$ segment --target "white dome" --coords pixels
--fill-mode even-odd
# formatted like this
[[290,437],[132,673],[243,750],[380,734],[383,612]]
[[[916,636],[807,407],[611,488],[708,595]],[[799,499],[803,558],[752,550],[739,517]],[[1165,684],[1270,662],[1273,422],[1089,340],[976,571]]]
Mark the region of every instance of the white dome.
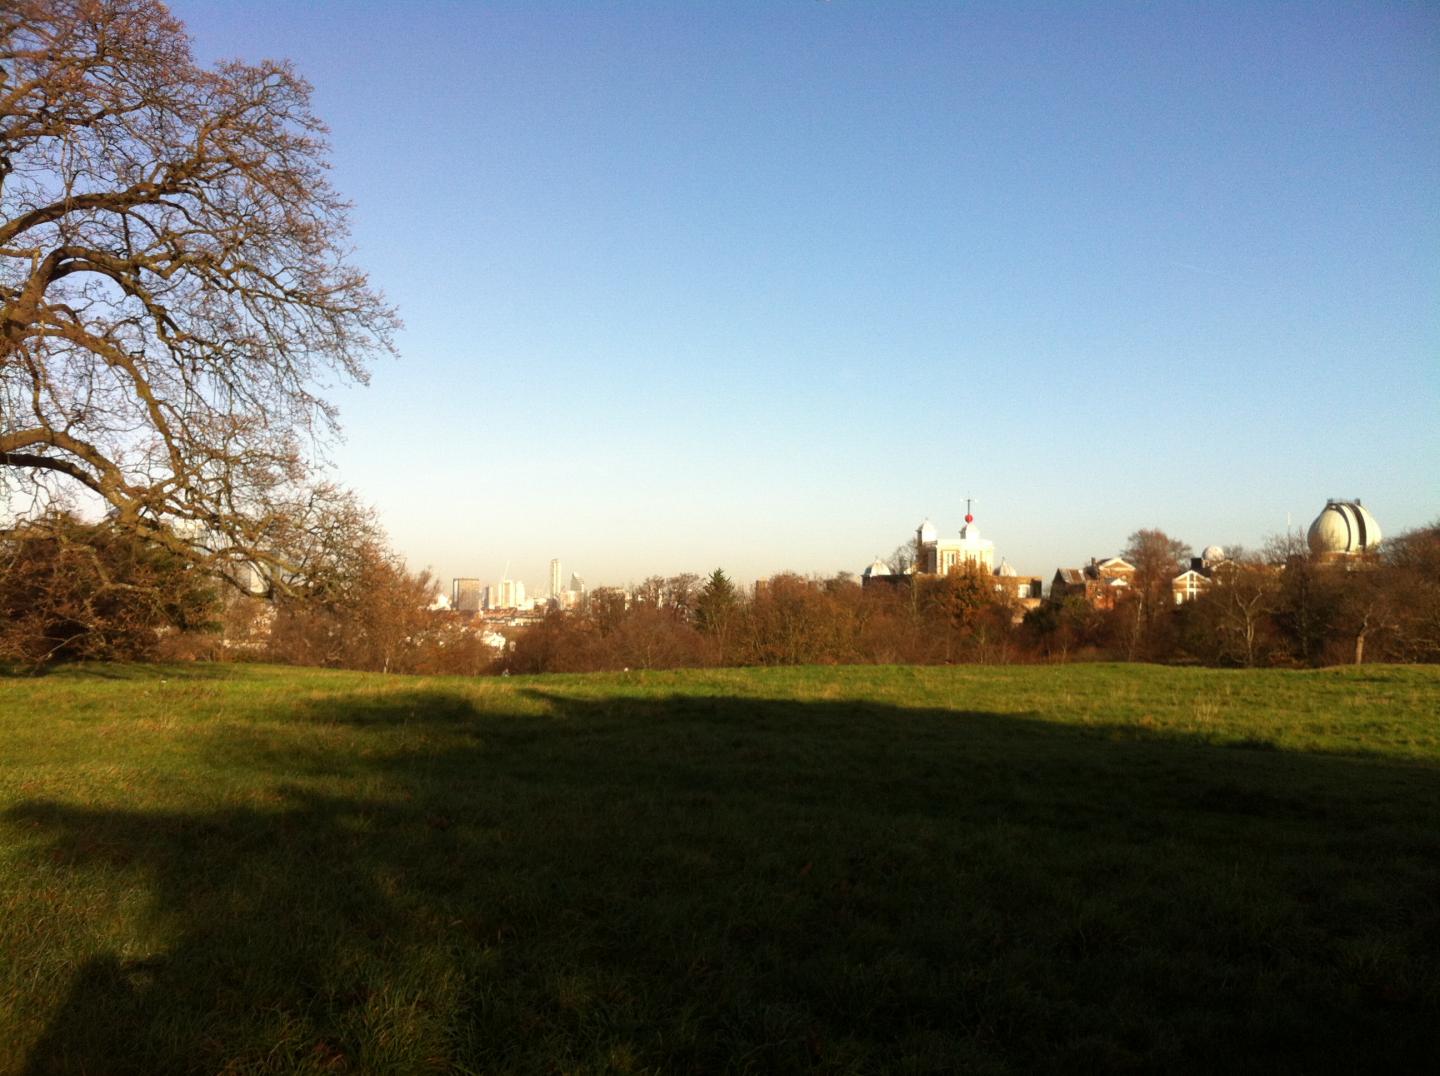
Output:
[[994,575],[1004,577],[1015,577],[1017,573],[1013,566],[1009,565],[1008,561],[1002,557],[1001,563],[994,571]]
[[938,530],[928,517],[920,525],[917,529],[918,536],[922,544],[935,542],[938,538]]
[[862,576],[866,578],[893,574],[891,567],[888,563],[882,560],[877,557],[863,572]]
[[1209,545],[1202,551],[1201,558],[1205,563],[1217,563],[1226,560],[1226,553],[1224,548],[1218,545]]
[[1352,555],[1373,550],[1381,541],[1381,531],[1373,516],[1357,501],[1337,501],[1331,500],[1312,523],[1307,534],[1307,541],[1312,553]]

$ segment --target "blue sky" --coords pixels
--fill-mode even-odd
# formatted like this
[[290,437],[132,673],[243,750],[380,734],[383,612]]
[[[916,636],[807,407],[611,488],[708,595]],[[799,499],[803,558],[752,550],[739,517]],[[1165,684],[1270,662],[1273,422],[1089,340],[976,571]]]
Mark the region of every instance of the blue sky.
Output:
[[1390,533],[1440,517],[1440,8],[1426,4],[915,4],[801,0],[760,4],[203,3],[175,2],[201,57],[288,58],[315,84],[315,109],[332,127],[335,185],[353,200],[357,257],[405,318],[400,360],[379,365],[368,388],[338,392],[348,440],[334,453],[341,476],[373,504],[412,566],[496,579],[504,567],[541,591],[552,555],[596,584],[720,566],[744,581],[778,571],[856,571],[906,538],[924,515],[952,534],[972,493],[978,524],[1016,568],[1038,574],[1117,550],[1131,531],[1156,525],[1192,545],[1247,543],[1314,517],[1328,496],[1361,496]]

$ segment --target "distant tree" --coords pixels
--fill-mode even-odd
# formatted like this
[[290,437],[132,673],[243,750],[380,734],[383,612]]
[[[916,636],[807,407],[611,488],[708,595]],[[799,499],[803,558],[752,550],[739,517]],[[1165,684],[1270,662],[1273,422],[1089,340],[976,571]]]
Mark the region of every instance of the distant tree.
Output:
[[964,628],[973,622],[983,608],[994,600],[994,583],[990,574],[981,565],[967,561],[944,575],[925,578],[922,585],[922,600],[928,612],[953,628]]
[[374,514],[351,502],[346,511],[331,518],[328,527],[310,534],[311,545],[303,551],[308,565],[305,590],[278,596],[278,609],[271,632],[271,654],[276,659],[298,664],[356,668],[384,672],[409,671],[435,614],[429,609],[439,585],[427,572],[412,573],[391,547]]
[[403,672],[433,675],[477,675],[488,672],[498,672],[503,668],[504,656],[485,643],[483,628],[452,610],[427,610],[423,618],[423,627],[408,640],[403,656]]
[[740,605],[740,599],[735,587],[724,571],[718,567],[708,578],[695,599],[693,615],[694,622],[699,631],[713,639],[717,649],[717,657],[720,664],[725,664]]
[[1130,594],[1116,611],[1125,621],[1126,654],[1131,659],[1142,656],[1158,657],[1169,641],[1160,637],[1168,634],[1162,617],[1173,609],[1172,582],[1192,555],[1190,546],[1158,529],[1142,529],[1131,534],[1120,556],[1135,567]]
[[585,619],[552,608],[539,623],[524,628],[517,633],[504,659],[504,668],[511,672],[527,674],[588,671],[599,666],[591,662],[592,632]]
[[1060,601],[1046,601],[1026,615],[1023,622],[1024,634],[1031,642],[1031,647],[1046,659],[1064,662],[1078,652],[1099,650],[1106,642],[1106,615],[1094,607],[1080,595],[1071,595]]
[[220,609],[214,581],[166,547],[108,521],[85,523],[66,513],[51,513],[42,520],[22,523],[0,534],[0,659],[38,667],[52,661],[81,659],[146,660],[157,657],[163,639],[175,633],[216,633]]
[[633,597],[636,604],[660,608],[663,603],[665,591],[665,581],[663,577],[657,575],[648,577],[635,588]]
[[690,617],[699,587],[699,577],[693,573],[685,573],[665,578],[657,575],[648,577],[634,589],[633,602],[686,619]]
[[744,643],[748,661],[766,665],[827,664],[853,660],[853,625],[847,622],[845,603],[836,601],[822,586],[793,573],[781,573],[771,578],[768,584],[747,607],[744,623]]
[[1328,570],[1313,557],[1303,534],[1292,532],[1272,537],[1265,543],[1263,556],[1268,563],[1280,570],[1280,583],[1273,619],[1291,659],[1308,664],[1319,664],[1324,660],[1331,640],[1336,637],[1341,591],[1340,573]]
[[920,613],[939,647],[938,659],[946,661],[965,660],[986,612],[998,599],[993,577],[984,567],[974,562],[966,561],[943,576],[918,576]]
[[1142,529],[1131,534],[1120,556],[1136,568],[1132,586],[1145,604],[1147,612],[1164,608],[1172,604],[1171,593],[1171,581],[1179,574],[1192,556],[1191,547],[1183,541],[1172,538],[1159,529]]
[[662,607],[674,615],[685,620],[693,618],[695,605],[700,589],[700,577],[694,573],[683,573],[666,578],[662,595]]
[[625,616],[629,602],[624,591],[613,587],[598,587],[587,594],[584,607],[584,616],[602,638],[618,630]]
[[1240,553],[1214,567],[1210,587],[1182,610],[1189,622],[1190,648],[1209,660],[1252,667],[1261,658],[1267,639],[1272,633],[1271,619],[1279,606],[1281,586],[1280,572],[1258,555]]
[[916,538],[899,544],[886,560],[893,574],[903,574],[918,566],[918,547]]
[[9,0],[0,10],[0,492],[17,494],[11,504],[53,505],[82,493],[107,507],[111,527],[129,529],[178,556],[234,578],[240,564],[272,563],[267,578],[284,584],[300,575],[280,532],[307,525],[312,448],[333,427],[334,413],[319,393],[327,378],[364,379],[369,358],[391,351],[396,316],[349,261],[347,206],[326,180],[325,128],[310,110],[310,87],[285,63],[196,65],[183,27],[158,0]]
[[1336,574],[1340,592],[1337,604],[1336,626],[1347,635],[1351,643],[1350,654],[1353,664],[1359,665],[1365,662],[1367,644],[1376,639],[1383,641],[1399,627],[1400,613],[1394,592],[1387,585],[1386,574],[1375,565],[1365,565],[1356,570]]
[[1395,610],[1394,644],[1396,657],[1401,660],[1434,662],[1440,659],[1440,521],[1390,538],[1381,549],[1381,564],[1387,588],[1391,595]]
[[626,612],[615,627],[604,639],[601,668],[656,669],[702,665],[702,638],[691,625],[668,609],[647,604],[637,604]]

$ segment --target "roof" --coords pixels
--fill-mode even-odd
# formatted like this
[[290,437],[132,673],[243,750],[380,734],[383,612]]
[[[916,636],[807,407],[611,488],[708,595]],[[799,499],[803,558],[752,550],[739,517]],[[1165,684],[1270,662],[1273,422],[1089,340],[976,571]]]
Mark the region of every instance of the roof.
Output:
[[1378,546],[1382,537],[1379,526],[1371,514],[1357,501],[1330,500],[1307,531],[1307,541],[1312,552],[1350,554],[1366,552]]
[[1116,556],[1095,562],[1095,566],[1100,569],[1127,569],[1134,572],[1134,566],[1120,557]]

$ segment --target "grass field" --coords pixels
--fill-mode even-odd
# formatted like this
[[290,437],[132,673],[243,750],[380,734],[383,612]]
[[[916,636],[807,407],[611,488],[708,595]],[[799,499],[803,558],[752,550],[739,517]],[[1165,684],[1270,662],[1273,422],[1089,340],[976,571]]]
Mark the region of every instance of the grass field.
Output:
[[67,669],[39,679],[0,678],[0,1072],[619,1072],[1430,1071],[1440,1052],[1440,668],[1230,672],[1133,666],[737,670],[484,680],[415,679],[249,666]]

